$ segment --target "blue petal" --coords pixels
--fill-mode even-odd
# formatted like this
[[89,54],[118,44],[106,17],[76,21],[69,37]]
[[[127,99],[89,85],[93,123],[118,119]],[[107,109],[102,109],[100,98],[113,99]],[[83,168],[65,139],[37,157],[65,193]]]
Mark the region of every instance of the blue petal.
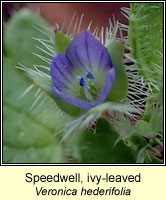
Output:
[[[82,31],[84,32],[79,33],[76,37],[71,43],[66,51],[66,56],[61,54],[57,54],[54,58],[51,65],[51,76],[54,84],[53,91],[62,98],[69,103],[84,109],[89,109],[102,103],[107,97],[110,92],[114,82],[116,74],[114,66],[112,64],[110,56],[107,50],[91,33],[87,31]],[[80,82],[80,86],[84,87],[88,87],[88,79],[95,79],[93,72],[93,68],[97,68],[97,73],[104,73],[103,77],[105,77],[105,84],[103,90],[99,96],[98,100],[93,104],[76,98],[65,93],[66,89],[71,89],[70,83],[73,83],[74,72],[80,69],[84,73],[86,73],[86,75],[81,76]]]
[[66,55],[67,57],[75,67],[82,69],[90,69],[93,67],[104,68],[108,69],[112,67],[112,64],[110,56],[107,49],[88,31],[83,31],[77,35],[71,43],[66,51]]
[[51,64],[51,76],[54,84],[58,89],[63,90],[64,88],[68,88],[68,84],[70,84],[72,79],[73,67],[69,60],[67,59],[65,55],[61,54],[57,54],[54,58]]
[[59,90],[55,87],[52,88],[53,92],[54,92],[58,95],[63,99],[69,103],[78,107],[80,107],[84,109],[90,109],[94,106],[92,105],[91,104],[79,99],[75,98],[64,93]]

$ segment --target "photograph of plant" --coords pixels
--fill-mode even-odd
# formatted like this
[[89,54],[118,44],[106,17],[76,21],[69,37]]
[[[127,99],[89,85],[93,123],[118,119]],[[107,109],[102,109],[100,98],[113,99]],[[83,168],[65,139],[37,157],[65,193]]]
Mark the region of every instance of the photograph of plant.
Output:
[[[147,2],[143,3],[28,3],[24,4],[14,3],[3,3],[3,158],[2,163],[24,163],[28,164],[33,163],[91,163],[120,164],[161,164],[165,161],[163,157],[164,147],[163,140],[164,136],[163,123],[163,89],[164,85],[163,74],[163,3],[156,3]],[[108,18],[104,21],[106,14]]]

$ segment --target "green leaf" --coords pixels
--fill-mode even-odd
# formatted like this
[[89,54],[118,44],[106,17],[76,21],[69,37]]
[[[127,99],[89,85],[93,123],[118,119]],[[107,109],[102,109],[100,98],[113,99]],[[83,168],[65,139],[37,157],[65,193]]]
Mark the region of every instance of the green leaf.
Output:
[[108,97],[107,100],[112,101],[118,101],[122,100],[126,97],[128,89],[128,81],[125,68],[123,64],[123,60],[124,50],[123,44],[119,41],[115,41],[111,43],[111,44],[108,48],[108,50],[110,54],[112,61],[113,64],[115,68],[116,72],[116,78],[114,84]]
[[152,128],[149,123],[149,122],[142,120],[141,120],[137,122],[135,128],[134,127],[134,132],[140,135],[147,137],[152,136],[153,132],[152,133]]
[[3,147],[4,155],[3,163],[60,163],[64,161],[61,159],[62,155],[61,156],[62,151],[61,147],[58,145],[55,146],[55,144],[50,144],[50,145],[40,148],[35,148],[32,146],[26,149],[22,149],[12,148],[5,145]]
[[[54,51],[51,47],[56,49],[57,53],[65,53],[66,48],[67,48],[71,41],[67,36],[60,32],[55,32],[55,36],[52,30],[47,23],[33,13],[27,9],[23,9],[16,13],[7,24],[5,28],[5,35],[4,39],[5,47],[7,52],[7,56],[14,59],[15,63],[19,62],[20,63],[25,65],[26,67],[30,76],[38,87],[43,90],[45,90],[50,97],[55,100],[58,106],[69,115],[74,116],[78,115],[83,110],[69,104],[65,101],[61,99],[56,95],[52,94],[51,88],[52,86],[52,81],[45,76],[40,76],[35,74],[35,70],[33,71],[30,69],[31,65],[35,65],[46,66],[50,67],[48,63],[43,61],[42,59],[37,56],[32,54],[32,52],[39,55],[44,57],[50,63],[54,55],[51,56],[41,50],[42,49],[50,54],[50,51]],[[40,69],[44,72],[49,75],[50,72]],[[33,39],[32,37],[39,39],[40,41]],[[22,102],[26,104],[26,99]],[[49,40],[49,43],[44,41]],[[37,45],[40,49],[36,48]],[[15,92],[11,91],[11,94]],[[49,27],[48,29],[45,27]],[[53,43],[52,45],[51,40]],[[56,118],[51,118],[54,119]]]
[[163,3],[130,3],[131,11],[129,21],[128,43],[129,43],[131,49],[131,53],[135,61],[135,64],[139,70],[141,74],[147,82],[153,84],[151,86],[154,93],[158,92],[157,88],[161,89],[163,84],[163,55],[162,57],[163,51]]
[[56,32],[55,35],[55,42],[56,40],[55,44],[55,48],[57,53],[60,53],[65,54],[65,52],[71,42],[71,39],[66,35],[61,32]]
[[46,128],[42,125],[36,120],[22,111],[18,110],[11,105],[4,102],[4,118],[3,125],[4,129],[3,136],[3,146],[4,150],[3,155],[3,162],[8,163],[36,163],[63,162],[62,149],[54,135]]
[[143,148],[147,145],[147,142],[145,138],[140,135],[135,133],[136,134],[133,134],[131,135],[129,141],[130,139],[130,142],[134,144],[137,151],[141,150]]
[[124,144],[125,143],[121,140],[117,140],[119,139],[119,135],[109,122],[108,122],[104,119],[99,119],[97,123],[96,131],[96,135],[88,131],[83,132],[76,143],[73,148],[73,152],[74,156],[78,162],[83,163],[134,163],[135,161],[136,152],[131,148]]
[[[4,115],[3,121],[4,133],[3,131],[4,141],[4,153],[3,157],[5,162],[11,163],[16,162],[20,163],[23,162],[29,163],[33,162],[37,163],[46,162],[63,162],[63,158],[61,146],[58,142],[58,138],[54,137],[54,132],[63,125],[66,118],[59,117],[60,113],[57,109],[56,105],[54,102],[46,93],[42,92],[41,98],[33,108],[31,108],[35,101],[35,96],[39,88],[34,85],[32,89],[24,96],[22,95],[30,85],[31,81],[27,79],[27,77],[17,69],[15,67],[15,63],[12,59],[6,58],[4,60],[3,74],[4,78],[3,84],[4,88],[3,93]],[[45,103],[41,104],[41,103],[45,99]],[[23,157],[25,153],[26,157]]]
[[159,107],[161,108],[157,108],[153,110],[152,115],[150,120],[150,124],[152,128],[152,129],[156,134],[157,136],[157,133],[162,132],[163,132],[163,122],[164,124],[163,120],[164,122],[163,117],[163,106]]
[[151,110],[151,113],[150,118],[148,121],[144,120],[146,119],[138,121],[135,126],[133,130],[134,130],[134,132],[145,137],[150,137],[148,136],[152,137],[158,135],[160,133],[162,133],[163,129],[163,106],[159,107],[161,108],[154,108],[154,110]]
[[153,137],[158,134],[163,132],[163,85],[163,12],[164,14],[163,7],[164,4],[160,2],[154,3],[130,3],[131,10],[129,18],[128,45],[129,43],[131,55],[134,59],[135,65],[139,72],[142,76],[147,86],[147,99],[145,107],[145,115],[143,119],[136,124],[135,129],[136,133],[146,137]]
[[[41,62],[41,60],[36,56],[32,54],[34,53],[42,55],[40,56],[45,56],[50,59],[54,56],[51,56],[42,51],[35,46],[37,46],[43,49],[47,52],[49,52],[49,46],[54,46],[54,37],[55,39],[54,33],[48,24],[38,16],[34,14],[34,13],[27,9],[21,9],[21,10],[15,13],[5,25],[4,34],[4,40],[5,52],[7,52],[7,56],[14,58],[18,62],[23,64],[27,64],[27,66],[30,66],[34,64],[45,64],[45,61]],[[47,48],[45,48],[38,39],[48,40],[44,43],[47,44]]]
[[4,124],[3,122],[4,129],[3,136],[4,142],[3,147],[4,149],[3,162],[8,163],[38,163],[63,162],[63,158],[61,146],[58,143],[58,142],[52,133],[48,129],[43,126],[37,121],[30,116],[23,112],[18,110],[11,105],[4,103]]
[[[49,74],[49,66],[55,52],[54,41],[55,36],[50,26],[39,17],[27,9],[23,9],[20,11],[15,13],[6,25],[4,33],[4,44],[6,55],[4,59],[3,73],[4,77],[3,104],[5,105],[4,116],[4,162],[39,162],[37,163],[46,162],[63,162],[64,158],[62,152],[62,148],[59,142],[60,137],[54,135],[60,130],[63,129],[69,117],[60,111],[55,102],[51,96],[51,83],[49,78],[47,78]],[[37,77],[34,67],[32,70],[32,65],[44,67],[48,67],[47,70],[43,69]],[[18,67],[18,62],[27,67],[23,67],[28,74],[25,75],[23,71],[16,69],[16,64]],[[29,74],[32,79],[27,79]],[[34,51],[38,56],[32,54]]]
[[[67,116],[62,114],[62,112],[58,109],[56,104],[52,98],[41,88],[39,87],[31,80],[20,70],[15,67],[16,62],[12,60],[14,59],[4,58],[4,63],[3,74],[4,78],[3,82],[4,86],[3,95],[3,100],[9,104],[14,106],[16,108],[27,113],[35,118],[39,121],[50,130],[55,131],[61,127],[61,125],[65,124]],[[29,87],[29,91],[27,91],[27,90]]]
[[26,113],[23,112],[17,109],[13,106],[5,102],[4,103],[4,144],[6,144],[6,143],[10,146],[14,148],[22,149],[31,146],[33,146],[37,148],[41,148],[51,143],[55,140],[53,136],[50,131],[36,120]]

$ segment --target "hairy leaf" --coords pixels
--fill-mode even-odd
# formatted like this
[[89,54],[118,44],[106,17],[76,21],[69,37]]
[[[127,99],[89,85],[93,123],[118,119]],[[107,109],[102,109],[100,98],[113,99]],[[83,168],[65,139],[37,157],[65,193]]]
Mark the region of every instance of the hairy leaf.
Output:
[[153,92],[157,92],[162,89],[163,67],[163,3],[131,3],[131,11],[129,21],[129,26],[128,41],[131,48],[131,53],[135,61],[136,66],[138,67],[139,71],[147,82],[150,83],[153,90]]
[[[47,55],[46,57],[51,59],[53,56],[53,49],[49,52],[50,46],[52,47],[54,43],[54,34],[52,30],[48,24],[38,16],[34,14],[34,13],[27,9],[21,9],[21,10],[15,13],[6,24],[5,26],[4,35],[4,44],[7,55],[8,56],[14,58],[18,62],[23,64],[27,64],[27,66],[30,66],[34,64],[45,64],[45,61],[41,62],[41,60],[36,56],[32,54],[34,53],[39,54],[43,56]],[[45,52],[40,50],[39,48],[41,48],[46,51]],[[48,53],[48,51],[51,55],[46,54]]]
[[74,147],[74,155],[78,162],[83,163],[134,163],[136,158],[136,152],[131,148],[125,145],[123,141],[119,139],[119,135],[113,127],[104,119],[101,119],[97,121],[96,134],[94,134],[88,131],[86,131],[82,134],[78,140],[77,144]]

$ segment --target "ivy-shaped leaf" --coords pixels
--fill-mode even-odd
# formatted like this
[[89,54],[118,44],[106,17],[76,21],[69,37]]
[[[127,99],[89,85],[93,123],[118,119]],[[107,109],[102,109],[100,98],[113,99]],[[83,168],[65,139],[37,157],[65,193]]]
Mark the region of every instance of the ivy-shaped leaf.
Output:
[[105,119],[101,119],[97,121],[96,134],[94,134],[88,131],[86,131],[81,135],[76,144],[73,148],[73,152],[74,156],[75,157],[77,162],[84,163],[135,163],[136,159],[136,151],[135,151],[131,148],[125,145],[123,141],[121,140],[118,141],[119,135],[109,122],[108,123]]
[[[58,144],[58,139],[54,135],[54,131],[56,131],[58,126],[60,122],[62,122],[58,115],[58,110],[56,114],[56,110],[56,104],[49,99],[46,94],[42,93],[40,102],[47,96],[47,103],[48,106],[46,110],[43,104],[39,103],[41,108],[37,105],[33,108],[32,107],[35,101],[34,96],[39,89],[35,86],[29,92],[26,96],[22,96],[30,82],[25,75],[20,72],[13,64],[12,60],[6,58],[4,64],[3,70],[4,78],[4,90],[3,96],[4,114],[3,119],[4,130],[3,134],[4,138],[4,153],[3,157],[5,162],[17,162],[19,163],[24,162],[28,163],[33,162],[37,163],[40,162],[62,162],[63,160],[61,145]],[[55,118],[59,119],[58,123],[55,122]],[[26,157],[22,156],[25,152]],[[44,157],[40,156],[42,151],[43,156]],[[48,152],[51,154],[48,157]],[[14,151],[16,154],[12,155]]]

